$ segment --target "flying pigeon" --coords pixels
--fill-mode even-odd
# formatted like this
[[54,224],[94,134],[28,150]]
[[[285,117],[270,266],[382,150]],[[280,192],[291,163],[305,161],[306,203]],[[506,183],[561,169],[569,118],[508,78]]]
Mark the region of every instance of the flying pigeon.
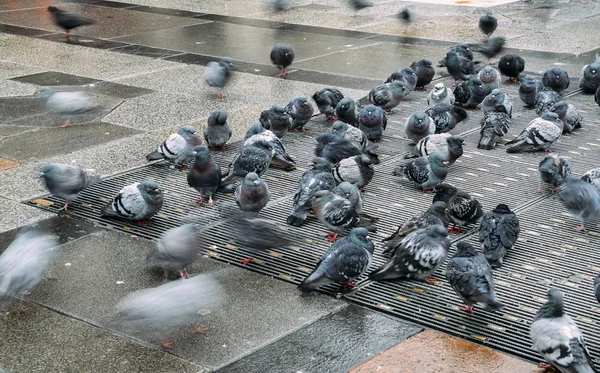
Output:
[[[473,61],[474,56],[468,44],[460,43],[459,44],[452,46],[449,50],[449,52],[452,52],[463,56],[471,61]],[[448,54],[446,54],[446,55],[443,59],[438,62],[438,67],[446,67]]]
[[596,53],[596,57],[595,61],[583,67],[581,75],[579,82],[579,86],[584,94],[594,94],[599,87],[600,89],[600,54]]
[[219,97],[222,99],[226,98],[222,91],[227,85],[231,79],[234,65],[232,59],[225,57],[218,61],[219,62],[213,61],[209,62],[206,67],[204,74],[205,81],[208,86],[218,88],[219,90]]
[[445,65],[449,74],[453,77],[455,81],[463,80],[464,81],[468,81],[475,73],[475,69],[474,64],[472,60],[460,53],[450,50],[446,55]]
[[272,64],[276,65],[280,71],[280,77],[284,78],[288,75],[286,69],[291,65],[294,60],[295,56],[293,51],[291,45],[284,43],[277,43],[273,48],[270,54],[270,57]]
[[505,204],[498,204],[493,210],[485,213],[481,220],[479,230],[479,239],[483,254],[492,268],[499,268],[502,266],[504,257],[507,253],[515,244],[520,232],[519,219]]
[[445,180],[448,172],[448,160],[445,155],[439,152],[437,152],[425,157],[421,157],[411,160],[406,164],[397,166],[392,173],[395,175],[399,175],[403,174],[418,187],[423,189],[424,192],[428,190],[434,189]]
[[270,166],[281,168],[288,171],[294,170],[296,169],[295,162],[289,154],[287,153],[284,145],[280,138],[276,136],[273,132],[264,128],[259,121],[254,121],[246,134],[245,140],[243,145],[247,146],[259,141],[265,141],[270,144],[273,148],[272,160]]
[[269,8],[270,8],[275,12],[280,12],[288,10],[290,7],[289,1],[287,0],[269,0],[268,3]]
[[368,105],[360,111],[358,119],[358,128],[363,131],[369,140],[375,142],[380,142],[387,125],[387,118],[382,108],[374,105]]
[[581,177],[581,180],[591,184],[596,187],[600,192],[600,166],[599,168],[595,168],[588,171]]
[[530,75],[526,75],[519,85],[519,96],[522,102],[525,103],[526,107],[531,108],[535,107],[537,93],[543,90],[543,83],[539,80]]
[[514,139],[505,144],[508,145],[513,145],[505,150],[509,153],[525,152],[542,150],[549,151],[549,147],[559,138],[563,130],[563,122],[559,119],[557,113],[547,112],[542,115],[542,118],[536,118],[530,122],[524,130]]
[[410,65],[417,77],[417,81],[415,90],[421,90],[425,91],[428,90],[424,87],[429,84],[430,84],[435,75],[435,70],[432,65],[432,61],[428,58],[424,58],[414,62]]
[[332,172],[332,166],[326,159],[317,157],[312,160],[312,168],[308,170],[301,176],[298,187],[295,192],[292,211],[287,219],[287,223],[298,227],[302,225],[308,215],[311,208],[311,200],[314,193],[321,190],[332,190],[336,184]]
[[304,130],[304,126],[310,121],[314,112],[314,108],[312,104],[308,100],[305,96],[300,96],[289,102],[284,111],[292,118],[291,130],[298,131]]
[[498,21],[497,20],[493,15],[492,10],[488,9],[485,15],[482,16],[479,20],[479,29],[485,34],[487,39],[491,34],[493,34],[496,29],[498,25]]
[[534,102],[536,108],[536,112],[538,116],[540,116],[547,111],[556,103],[560,101],[560,95],[556,92],[552,90],[542,90],[537,93]]
[[69,30],[75,29],[82,26],[91,25],[95,23],[95,21],[89,18],[80,15],[74,12],[67,11],[59,9],[54,6],[49,6],[47,9],[48,13],[49,11],[55,25],[65,30],[66,34],[63,38],[70,38]]
[[65,128],[69,125],[70,119],[74,116],[85,114],[96,110],[100,107],[92,97],[83,92],[56,92],[48,87],[42,87],[39,92],[39,96],[45,100],[47,109],[65,118],[65,123],[59,126],[61,128]]
[[386,114],[392,114],[393,110],[392,109],[399,105],[401,101],[406,100],[406,96],[412,91],[407,82],[403,80],[404,81],[394,81],[390,83],[386,83],[378,86],[369,92],[368,98],[371,103],[383,109]]
[[45,164],[41,170],[41,175],[46,187],[51,194],[66,200],[65,204],[60,210],[68,210],[68,204],[78,198],[81,191],[90,186],[100,181],[100,177],[89,175],[79,167],[65,164]]
[[256,173],[259,177],[269,168],[273,153],[273,148],[271,144],[265,141],[258,141],[256,142],[242,147],[231,162],[228,168],[228,173],[221,179],[221,187],[230,188],[238,181],[243,179],[248,173],[252,172]]
[[333,175],[337,183],[348,182],[355,185],[359,188],[363,188],[372,180],[374,173],[373,163],[369,157],[365,155],[357,155],[355,156],[343,159],[336,164],[333,169]]
[[494,110],[485,114],[480,123],[481,127],[480,132],[480,139],[477,147],[480,149],[490,150],[495,148],[499,140],[507,133],[510,128],[511,122],[511,116],[506,112],[506,107],[502,105],[497,105]]
[[460,106],[466,109],[473,109],[477,107],[486,97],[485,93],[485,89],[480,79],[476,78],[471,78],[471,79],[464,81],[457,85],[454,91],[454,95],[456,100],[456,105]]
[[436,125],[432,118],[430,117],[422,111],[417,111],[407,118],[404,126],[404,130],[405,136],[411,140],[415,143],[427,136],[436,133]]
[[559,118],[563,123],[564,127],[563,130],[563,134],[569,134],[576,129],[581,127],[581,123],[583,118],[578,112],[576,108],[573,104],[568,104],[564,101],[559,101],[549,108],[549,111],[557,114]]
[[412,91],[416,89],[417,83],[418,78],[415,72],[412,68],[408,67],[409,68],[404,68],[397,71],[392,74],[384,83],[390,83],[396,81],[405,82],[407,90]]
[[505,94],[498,88],[496,88],[488,95],[487,95],[482,104],[482,110],[484,115],[491,112],[496,111],[496,106],[502,106],[505,108],[505,112],[512,118],[512,104],[509,97]]
[[246,175],[244,179],[236,189],[235,192],[235,200],[240,209],[241,210],[255,213],[259,213],[268,203],[270,199],[270,193],[268,185],[254,172],[251,172]]
[[197,202],[203,204],[207,196],[209,204],[216,204],[212,199],[212,195],[218,190],[221,184],[221,170],[219,164],[212,159],[208,149],[204,146],[197,146],[194,151],[195,160],[191,169],[187,175],[187,181],[189,186],[197,190],[200,194],[200,198]]
[[167,230],[162,236],[155,249],[147,257],[148,261],[155,263],[162,267],[164,271],[164,280],[167,281],[168,270],[175,270],[179,272],[182,280],[188,278],[189,274],[186,269],[198,259],[198,253],[200,242],[200,238],[201,228],[195,224],[187,224]]
[[436,189],[436,193],[433,199],[433,203],[441,201],[446,203],[446,215],[450,222],[455,226],[449,230],[454,233],[460,233],[462,227],[477,223],[484,214],[482,207],[479,201],[473,198],[467,193],[447,183],[441,183]]
[[444,104],[453,105],[455,104],[455,97],[453,93],[449,88],[445,87],[443,83],[437,83],[432,91],[428,94],[427,98],[427,102],[430,108],[440,104]]
[[133,221],[137,221],[139,225],[147,225],[149,220],[162,208],[164,198],[158,184],[152,180],[144,180],[123,187],[118,194],[104,205],[101,209],[101,217],[118,217]]
[[364,201],[363,200],[362,194],[357,185],[348,182],[344,181],[334,187],[332,191],[333,193],[350,201],[356,210],[359,214],[363,212]]
[[259,119],[263,127],[267,129],[272,131],[278,138],[283,138],[287,132],[292,126],[292,120],[291,116],[287,113],[285,108],[280,106],[272,106],[270,109],[262,111]]
[[[480,44],[471,45],[471,49],[476,52],[483,54],[485,56],[490,60],[496,56],[501,53],[507,40],[503,37],[494,37],[486,39]],[[493,63],[489,60],[489,64],[492,65]]]
[[335,109],[335,114],[339,120],[348,124],[352,126],[357,127],[357,119],[359,112],[359,107],[355,101],[352,98],[346,97],[339,101]]
[[495,89],[500,88],[500,79],[499,72],[491,66],[486,66],[478,73],[478,77],[481,81],[484,87],[485,94],[488,95]]
[[443,133],[451,131],[458,123],[468,118],[468,113],[464,108],[454,105],[442,103],[434,106],[426,110],[425,113],[432,118],[436,126],[436,133]]
[[568,88],[570,83],[570,79],[568,74],[566,70],[562,68],[558,67],[553,68],[549,69],[545,72],[541,82],[545,85],[543,86],[550,88],[560,94],[560,93]]
[[164,159],[169,161],[174,164],[185,168],[190,161],[194,158],[193,153],[194,146],[202,145],[202,140],[194,127],[188,125],[179,129],[177,133],[172,134],[159,146],[157,150],[147,155],[146,158],[148,161],[152,161]]
[[321,90],[314,93],[312,97],[315,102],[316,103],[320,113],[325,115],[325,119],[328,121],[334,121],[338,119],[335,116],[336,108],[338,104],[345,96],[338,90],[334,88],[325,88]]
[[364,132],[356,127],[351,126],[344,122],[340,121],[335,121],[332,126],[331,133],[334,134],[351,142],[358,148],[362,150],[366,150],[368,143],[368,139]]
[[407,7],[406,7],[402,9],[397,13],[397,18],[403,23],[408,24],[414,22],[417,18],[414,12],[412,11]]
[[508,77],[508,82],[517,82],[520,74],[524,71],[525,67],[525,63],[524,59],[517,55],[512,53],[509,53],[502,56],[499,61],[497,66],[501,74]]
[[577,231],[586,231],[585,224],[590,219],[600,217],[600,193],[597,188],[583,180],[573,177],[567,177],[566,182],[562,185],[560,193],[558,195],[560,201],[573,217],[580,221],[581,225],[576,228]]
[[[208,119],[207,125],[204,129],[203,133],[207,146],[213,150],[219,149],[224,151],[226,142],[232,137],[232,131],[227,120],[227,112],[220,110],[212,112]],[[195,145],[201,145],[200,143]]]

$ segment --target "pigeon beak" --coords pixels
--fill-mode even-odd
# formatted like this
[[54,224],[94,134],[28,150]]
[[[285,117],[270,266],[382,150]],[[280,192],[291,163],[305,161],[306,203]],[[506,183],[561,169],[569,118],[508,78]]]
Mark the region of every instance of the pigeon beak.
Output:
[[197,155],[199,153],[197,151],[193,151],[192,153],[193,155]]
[[46,173],[40,172],[39,176],[44,176],[45,174]]

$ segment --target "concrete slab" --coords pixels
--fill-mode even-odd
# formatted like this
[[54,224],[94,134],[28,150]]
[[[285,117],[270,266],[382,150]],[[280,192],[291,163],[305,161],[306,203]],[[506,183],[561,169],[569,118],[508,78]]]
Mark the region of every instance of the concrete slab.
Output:
[[4,125],[0,125],[0,137],[6,137],[17,134],[37,129],[37,127],[29,126],[31,127],[23,126],[16,126]]
[[21,75],[12,79],[19,82],[33,84],[39,86],[82,86],[89,85],[93,83],[98,83],[100,80],[69,74],[53,71],[47,71],[38,73],[25,75]]
[[[3,213],[3,217],[0,221],[0,232],[3,232],[17,228],[27,224],[31,224],[44,219],[54,216],[54,214],[41,211],[36,208],[22,204],[13,200],[9,200],[4,198],[0,198],[0,208]],[[0,175],[17,169],[19,167],[1,171]]]
[[209,13],[243,17],[250,17],[258,13],[266,11],[263,1],[233,1],[211,0],[195,1],[197,0],[178,0],[176,4],[165,4],[164,0],[126,0],[122,3],[136,4],[145,6],[162,7],[168,6],[171,7],[175,5],[177,9],[205,13]]
[[18,96],[24,96],[33,94],[37,89],[36,87],[31,85],[13,81],[11,80],[0,80],[0,92],[3,97]]
[[43,70],[35,68],[25,65],[13,63],[5,61],[0,61],[0,79],[10,79],[16,77],[42,72]]

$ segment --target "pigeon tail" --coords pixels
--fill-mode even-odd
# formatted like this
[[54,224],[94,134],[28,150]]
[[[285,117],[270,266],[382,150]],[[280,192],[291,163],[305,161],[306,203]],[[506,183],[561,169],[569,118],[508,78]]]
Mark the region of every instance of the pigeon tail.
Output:
[[370,150],[365,150],[364,153],[369,159],[371,162],[371,164],[376,165],[380,163],[380,161],[379,156]]
[[299,286],[301,290],[306,293],[312,292],[316,290],[320,287],[332,283],[332,280],[328,278],[324,272],[320,272],[315,271],[304,280]]
[[398,278],[398,274],[394,272],[393,267],[393,260],[390,261],[374,271],[369,275],[369,279],[376,281],[395,279]]
[[504,305],[495,299],[491,299],[489,302],[489,303],[484,304],[483,307],[486,311],[493,312],[500,310],[504,308]]
[[299,212],[295,211],[290,215],[288,216],[287,221],[288,224],[298,227],[302,225],[306,219],[307,215],[308,217],[308,212]]
[[278,168],[280,168],[286,171],[292,171],[296,169],[295,163],[291,158],[289,159],[286,157],[282,155],[278,155],[274,156],[271,162],[271,166]]
[[118,217],[119,215],[114,211],[112,207],[113,199],[110,199],[106,204],[101,207],[101,217]]
[[359,214],[360,220],[358,226],[367,228],[369,232],[376,232],[377,230],[378,229],[374,226],[379,220],[378,218],[370,216],[364,213],[360,213],[362,214]]
[[236,175],[232,173],[221,180],[221,187],[220,189],[228,187],[228,186],[237,182],[243,179],[243,177]]
[[146,156],[147,161],[151,161],[160,160],[164,159],[164,155],[161,153],[157,151],[154,151]]
[[507,145],[512,144],[516,144],[506,149],[507,154],[508,153],[516,153],[529,151],[537,149],[536,148],[530,144],[528,144],[524,139],[520,139],[518,138],[516,139],[511,141],[506,144]]

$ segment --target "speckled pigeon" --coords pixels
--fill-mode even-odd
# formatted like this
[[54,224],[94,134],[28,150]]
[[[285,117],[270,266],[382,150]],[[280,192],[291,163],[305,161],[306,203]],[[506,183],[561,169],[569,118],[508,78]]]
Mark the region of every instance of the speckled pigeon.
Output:
[[45,164],[41,170],[41,175],[46,187],[51,194],[66,200],[65,205],[58,211],[63,210],[67,211],[68,204],[78,198],[81,191],[100,180],[100,176],[93,176],[89,175],[79,167],[65,164]]
[[280,71],[280,77],[284,78],[288,75],[286,69],[291,65],[294,60],[295,56],[292,48],[290,44],[284,43],[277,43],[273,48],[270,54],[270,57],[272,64],[276,65]]
[[330,121],[338,120],[335,116],[336,108],[338,104],[344,97],[344,96],[340,90],[333,88],[325,88],[321,90],[314,93],[312,97],[315,102],[316,103],[320,113],[325,115],[325,120]]
[[401,101],[406,100],[406,96],[411,92],[407,82],[403,80],[404,81],[394,81],[390,83],[386,83],[378,86],[369,92],[368,98],[371,103],[383,109],[387,115],[393,113],[392,109],[399,105]]
[[412,68],[408,67],[409,68],[403,68],[391,74],[385,82],[386,83],[390,83],[394,81],[401,81],[405,82],[407,91],[412,91],[416,89],[417,83],[418,78],[415,72]]
[[343,138],[353,143],[357,147],[362,150],[366,149],[368,144],[368,139],[364,132],[356,127],[351,126],[344,122],[340,121],[335,121],[332,126],[331,131],[335,135]]
[[187,181],[189,186],[197,190],[200,194],[200,199],[198,199],[198,203],[203,203],[207,197],[210,204],[216,204],[212,199],[212,195],[218,190],[221,184],[221,169],[218,163],[213,160],[208,150],[205,146],[197,146],[194,150],[195,159],[192,167],[187,176]]
[[410,66],[415,73],[417,77],[416,90],[421,90],[426,91],[425,86],[431,83],[435,75],[435,70],[432,65],[432,61],[428,58],[424,58],[413,62]]
[[225,96],[222,91],[227,86],[230,81],[233,74],[233,62],[229,57],[225,57],[218,61],[219,62],[213,61],[209,62],[206,67],[204,74],[205,81],[208,86],[218,88],[219,90],[219,96],[222,100]]
[[481,127],[480,132],[480,139],[477,148],[488,150],[494,149],[499,140],[507,133],[510,128],[511,122],[511,117],[506,111],[506,107],[502,105],[494,107],[494,110],[485,114],[480,123]]
[[448,72],[454,79],[456,81],[462,80],[465,81],[469,80],[475,73],[475,69],[473,61],[463,55],[452,50],[446,53],[446,67]]
[[[236,215],[232,220],[233,226],[231,236],[235,239],[235,243],[244,247],[260,251],[270,249],[283,247],[289,245],[290,241],[285,234],[285,230],[280,227],[280,223],[267,219],[247,216],[244,214]],[[250,260],[244,260],[243,263],[249,263],[252,259]]]
[[406,159],[411,158],[423,156],[427,156],[437,151],[446,152],[447,150],[447,143],[446,139],[452,135],[448,133],[443,133],[439,134],[435,134],[429,135],[418,141],[412,149],[412,153],[405,156]]
[[345,198],[351,202],[356,210],[359,214],[363,212],[364,203],[363,199],[362,194],[357,185],[344,181],[339,184],[333,188],[332,192],[337,195],[341,197]]
[[207,146],[213,150],[219,149],[224,151],[226,142],[232,137],[232,131],[227,120],[227,113],[221,110],[217,110],[210,114],[207,122],[207,126],[204,128],[203,133]]
[[254,172],[260,177],[269,168],[273,153],[273,146],[269,143],[265,141],[257,141],[257,142],[242,147],[231,162],[228,168],[228,172],[221,181],[221,187],[231,188],[233,184],[242,179],[250,172]]
[[581,177],[581,181],[582,180],[593,185],[598,189],[600,190],[600,167],[589,170]]
[[525,67],[525,63],[524,59],[517,55],[512,53],[509,53],[502,56],[499,61],[497,66],[501,74],[508,77],[508,82],[517,82],[520,74],[524,71]]
[[[474,57],[469,45],[464,43],[460,43],[458,44],[453,46],[449,49],[449,53],[450,52],[456,53],[472,61]],[[438,66],[441,67],[446,67],[448,54],[446,54],[446,55],[443,59],[438,62]]]
[[454,91],[454,95],[456,100],[455,104],[464,108],[469,109],[474,109],[484,100],[486,96],[484,87],[482,82],[477,78],[473,78],[462,82],[457,85]]
[[486,66],[478,73],[478,77],[481,81],[484,87],[485,94],[488,95],[495,89],[500,87],[500,78],[499,74],[497,70],[490,66]]
[[262,111],[259,119],[263,127],[267,129],[272,131],[278,138],[283,138],[292,125],[292,120],[291,116],[287,113],[285,108],[280,106],[272,106],[270,109]]
[[594,94],[599,87],[600,89],[600,54],[596,52],[596,57],[595,61],[587,65],[582,68],[581,76],[579,82],[579,86],[584,94]]
[[547,89],[545,90],[539,91],[536,95],[534,102],[536,108],[536,112],[538,116],[540,116],[547,111],[556,103],[560,101],[560,95],[556,92],[552,90]]
[[368,105],[360,111],[358,119],[358,128],[363,131],[369,140],[375,142],[380,142],[387,125],[387,118],[383,109],[374,105]]
[[168,270],[175,270],[179,272],[181,279],[185,279],[189,277],[189,273],[187,272],[187,268],[198,259],[201,234],[202,228],[196,224],[186,224],[175,228],[172,228],[164,232],[155,249],[147,257],[148,261],[155,263],[163,268],[164,272],[164,280],[167,281]]
[[176,133],[172,134],[159,146],[157,150],[147,155],[146,160],[151,161],[165,159],[177,165],[185,167],[194,158],[193,153],[194,146],[202,145],[202,140],[194,127],[188,125],[183,127]]
[[481,17],[480,17],[478,25],[479,25],[479,29],[488,37],[492,34],[493,34],[496,29],[498,25],[498,20],[493,16],[493,12],[489,8],[486,12],[486,14]]
[[468,118],[468,112],[463,108],[455,105],[445,104],[439,104],[426,110],[425,113],[432,118],[436,126],[436,133],[443,133],[451,131],[458,123]]
[[430,117],[422,111],[417,111],[408,117],[404,125],[404,130],[405,136],[411,140],[415,143],[427,136],[436,133],[436,125],[432,118]]
[[352,98],[346,97],[339,101],[335,109],[335,113],[340,121],[344,122],[352,126],[356,127],[358,126],[357,121],[358,115],[360,111],[359,107],[355,101]]
[[478,236],[483,254],[492,268],[499,268],[502,266],[504,257],[507,253],[515,244],[520,233],[519,218],[504,204],[498,204],[493,210],[485,213],[482,218],[480,223]]
[[455,97],[453,93],[449,88],[445,87],[443,83],[437,83],[432,91],[428,94],[427,98],[427,102],[430,108],[440,104],[444,104],[455,105]]
[[420,157],[409,161],[404,165],[400,165],[395,168],[393,172],[394,175],[399,175],[403,174],[418,187],[423,189],[424,192],[428,190],[434,189],[445,180],[448,172],[448,160],[445,155],[440,152],[436,152],[426,157]]
[[548,154],[539,162],[540,184],[539,182],[538,192],[541,192],[542,182],[552,185],[552,191],[556,192],[559,186],[563,184],[568,176],[570,176],[572,172],[572,165],[570,160],[566,157],[555,154]]
[[46,9],[51,14],[54,24],[66,31],[65,39],[70,37],[69,31],[82,26],[91,25],[95,23],[95,21],[89,18],[83,16],[74,12],[62,10],[54,6],[50,6]]
[[[499,36],[497,37],[489,38],[482,41],[482,43],[478,44],[471,45],[471,49],[475,52],[479,52],[488,58],[489,60],[502,52],[503,48],[506,43],[506,38]],[[488,63],[493,64],[492,61]]]
[[559,101],[549,108],[549,111],[557,114],[559,118],[563,123],[563,134],[569,134],[576,129],[581,127],[581,125],[583,118],[578,112],[576,108],[573,104],[568,104],[564,101]]
[[273,132],[264,128],[259,121],[254,121],[246,134],[245,140],[243,145],[245,146],[250,145],[258,141],[266,141],[273,147],[272,160],[270,166],[280,168],[289,171],[296,169],[295,162],[289,154],[287,153],[284,145],[280,138],[276,136]]
[[505,94],[498,88],[496,88],[488,95],[486,97],[482,103],[482,110],[485,116],[488,113],[495,111],[497,106],[503,106],[508,114],[512,119],[512,104],[509,97]]
[[363,188],[372,180],[374,173],[373,163],[369,157],[365,155],[358,155],[343,159],[336,164],[333,169],[333,175],[337,183],[340,183],[345,181],[355,185],[359,188]]
[[559,138],[563,130],[563,122],[559,119],[557,113],[547,112],[542,115],[542,118],[536,118],[530,122],[524,130],[514,139],[505,144],[508,145],[513,145],[505,150],[509,153],[526,152],[542,150],[548,151],[550,146]]
[[536,99],[537,93],[543,90],[543,83],[539,80],[530,75],[526,75],[519,85],[519,96],[522,102],[529,108],[535,107],[536,103]]
[[291,130],[300,131],[304,130],[304,126],[309,122],[312,117],[314,113],[314,108],[312,104],[308,100],[305,96],[300,96],[289,102],[285,109],[286,113],[292,118]]
[[94,98],[83,92],[56,92],[48,87],[42,87],[39,92],[39,96],[45,100],[48,109],[56,113],[65,119],[65,122],[58,127],[62,128],[66,128],[69,124],[71,118],[75,116],[85,114],[97,110],[100,106],[95,102]]
[[136,221],[141,225],[147,225],[149,220],[157,213],[161,210],[163,203],[163,194],[156,182],[152,180],[144,180],[123,187],[117,195],[101,207],[101,217],[119,217],[129,220]]
[[436,193],[433,199],[433,203],[441,201],[446,203],[446,215],[454,227],[450,228],[450,231],[454,233],[461,233],[461,227],[465,227],[471,224],[476,224],[484,214],[482,207],[479,201],[473,198],[467,193],[447,183],[441,183],[436,189]]
[[558,67],[553,68],[549,69],[543,74],[542,82],[544,86],[550,88],[558,93],[560,93],[568,88],[570,83],[570,79],[568,74],[566,70],[562,68]]
[[251,172],[246,175],[244,179],[236,189],[234,195],[236,203],[241,210],[255,213],[259,213],[268,203],[270,199],[270,191],[268,186],[255,172]]
[[561,186],[561,190],[558,196],[560,201],[573,217],[582,224],[575,229],[578,231],[586,231],[585,224],[590,219],[600,217],[600,192],[592,185],[582,180],[571,176],[566,179],[565,183]]

